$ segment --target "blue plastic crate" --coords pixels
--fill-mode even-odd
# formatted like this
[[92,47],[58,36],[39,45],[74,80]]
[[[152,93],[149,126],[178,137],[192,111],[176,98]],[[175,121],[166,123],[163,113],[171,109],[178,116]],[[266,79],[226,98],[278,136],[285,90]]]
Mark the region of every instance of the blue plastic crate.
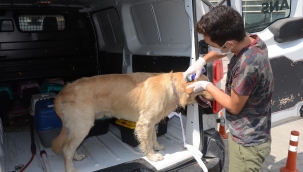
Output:
[[62,123],[61,120],[55,112],[53,107],[54,105],[53,103],[54,99],[46,99],[37,102],[35,108],[35,114],[34,118],[35,123],[35,127],[38,132],[50,130],[62,127]]

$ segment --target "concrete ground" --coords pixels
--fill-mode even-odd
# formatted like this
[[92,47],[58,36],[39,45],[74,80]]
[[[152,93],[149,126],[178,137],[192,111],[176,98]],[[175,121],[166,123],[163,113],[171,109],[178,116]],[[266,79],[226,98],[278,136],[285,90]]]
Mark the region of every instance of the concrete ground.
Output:
[[[281,167],[286,166],[286,164],[288,153],[290,136],[291,130],[295,130],[300,132],[299,141],[296,164],[296,168],[301,172],[303,172],[303,118],[299,117],[293,117],[272,123],[272,130],[271,128],[272,137],[271,154],[268,156],[263,164],[263,169],[259,172],[279,172]],[[223,172],[228,172],[228,165],[229,161],[228,152],[228,139],[224,140],[226,153],[224,168]],[[223,58],[223,65],[225,74],[225,78],[224,78],[221,86],[224,87],[226,78],[227,65],[230,61],[226,58]]]

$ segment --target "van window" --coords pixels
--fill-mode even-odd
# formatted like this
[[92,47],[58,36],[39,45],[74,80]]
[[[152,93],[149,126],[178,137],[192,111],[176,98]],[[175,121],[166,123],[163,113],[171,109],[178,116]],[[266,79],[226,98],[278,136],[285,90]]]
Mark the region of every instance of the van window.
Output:
[[242,0],[242,14],[245,26],[246,33],[247,32],[251,33],[253,32],[257,32],[261,31],[270,25],[270,24],[279,19],[288,18],[290,14],[290,8],[291,0],[261,0],[263,1],[257,0]]
[[19,18],[19,28],[23,31],[57,31],[64,30],[65,28],[65,19],[63,15],[20,15]]

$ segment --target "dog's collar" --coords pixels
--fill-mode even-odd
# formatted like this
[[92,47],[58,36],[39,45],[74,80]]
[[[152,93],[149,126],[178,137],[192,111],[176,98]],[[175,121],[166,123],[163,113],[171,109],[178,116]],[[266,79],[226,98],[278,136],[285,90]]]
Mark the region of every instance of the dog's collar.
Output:
[[180,105],[180,101],[179,103],[180,100],[179,96],[176,90],[175,83],[174,85],[174,81],[172,78],[172,85],[173,91],[175,98],[176,108],[181,107]]

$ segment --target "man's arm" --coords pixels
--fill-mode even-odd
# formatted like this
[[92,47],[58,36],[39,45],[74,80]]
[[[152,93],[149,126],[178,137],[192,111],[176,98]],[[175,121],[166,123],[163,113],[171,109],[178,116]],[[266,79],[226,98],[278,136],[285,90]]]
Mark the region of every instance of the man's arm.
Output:
[[235,115],[238,115],[243,108],[249,96],[244,96],[237,94],[232,88],[231,91],[231,96],[227,95],[212,84],[208,84],[206,88],[207,91],[213,96],[216,101],[224,107],[230,112]]
[[226,56],[224,55],[219,55],[215,52],[213,51],[208,52],[204,57],[203,55],[203,59],[207,62],[206,63],[214,61],[222,58]]
[[203,58],[201,57],[185,71],[183,74],[184,79],[186,80],[186,77],[191,74],[196,74],[196,78],[199,78],[200,74],[201,76],[202,69],[207,62],[210,62],[224,57],[223,55],[219,55],[215,52],[214,51],[210,51],[210,52],[206,54],[207,55],[203,56]]

